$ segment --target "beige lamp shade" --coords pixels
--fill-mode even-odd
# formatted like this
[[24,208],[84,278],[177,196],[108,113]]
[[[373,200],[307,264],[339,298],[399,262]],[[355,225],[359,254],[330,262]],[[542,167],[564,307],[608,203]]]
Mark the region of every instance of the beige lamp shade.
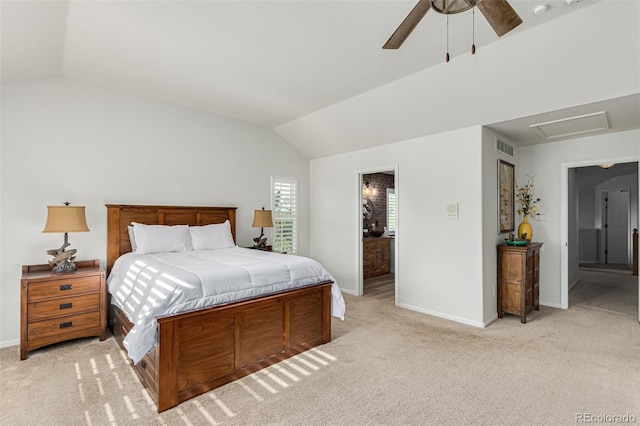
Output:
[[260,228],[269,227],[273,227],[272,210],[254,210],[254,219],[252,227],[262,227]]
[[88,232],[89,230],[86,221],[84,206],[68,206],[47,206],[48,211],[46,224],[42,232],[45,233],[57,233],[80,232]]

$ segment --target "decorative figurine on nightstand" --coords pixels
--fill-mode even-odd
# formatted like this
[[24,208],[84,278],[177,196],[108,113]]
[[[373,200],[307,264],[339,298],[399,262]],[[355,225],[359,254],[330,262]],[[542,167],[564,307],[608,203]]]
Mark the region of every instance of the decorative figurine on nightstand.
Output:
[[254,248],[261,250],[266,250],[266,245],[267,239],[264,235],[264,227],[273,227],[272,212],[271,210],[265,210],[264,207],[260,210],[254,210],[254,219],[252,227],[261,227],[261,233],[259,237],[253,238],[254,244]]
[[88,232],[89,230],[86,221],[84,206],[71,206],[66,201],[64,206],[47,206],[48,212],[46,223],[42,233],[59,233],[64,232],[64,240],[63,244],[60,248],[48,250],[46,253],[54,257],[49,262],[50,267],[55,265],[51,272],[58,273],[71,272],[76,270],[77,268],[74,262],[77,249],[65,250],[69,246],[68,237],[68,232]]
[[253,238],[254,243],[254,247],[258,249],[265,249],[266,245],[266,242],[267,238],[265,237],[261,238],[259,237],[255,237],[257,238]]
[[57,265],[53,268],[53,272],[58,273],[65,272],[69,272],[73,271],[77,269],[74,262],[76,257],[75,256],[77,249],[72,249],[65,252],[65,248],[70,245],[66,236],[67,235],[65,232],[65,238],[64,243],[59,249],[55,249],[47,250],[47,254],[53,256],[53,259],[48,262],[50,266]]

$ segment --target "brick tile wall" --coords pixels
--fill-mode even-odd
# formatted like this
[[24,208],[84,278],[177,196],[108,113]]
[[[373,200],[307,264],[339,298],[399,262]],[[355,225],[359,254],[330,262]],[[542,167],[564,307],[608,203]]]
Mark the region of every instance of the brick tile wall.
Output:
[[[394,176],[392,175],[381,173],[374,173],[372,174],[364,174],[362,178],[363,184],[363,198],[372,200],[373,206],[373,214],[371,220],[363,220],[363,226],[366,227],[371,224],[376,224],[376,229],[381,229],[386,226],[387,217],[386,204],[386,188],[394,188]],[[369,191],[366,192],[365,183],[369,181]]]

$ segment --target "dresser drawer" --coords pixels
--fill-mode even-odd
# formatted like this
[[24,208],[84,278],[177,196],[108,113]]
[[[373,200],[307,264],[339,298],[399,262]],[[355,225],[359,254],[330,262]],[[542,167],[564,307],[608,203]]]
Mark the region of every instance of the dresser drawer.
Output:
[[96,293],[78,296],[28,303],[28,322],[32,321],[52,318],[67,315],[72,315],[84,312],[100,310],[100,293]]
[[96,311],[75,315],[29,323],[27,327],[27,340],[33,340],[53,336],[63,336],[66,334],[72,334],[78,331],[95,328],[96,329],[100,328],[100,311]]
[[98,276],[90,277],[62,278],[43,282],[31,282],[28,287],[27,296],[29,302],[44,299],[48,299],[54,297],[63,297],[92,292],[99,292],[101,287],[101,278]]

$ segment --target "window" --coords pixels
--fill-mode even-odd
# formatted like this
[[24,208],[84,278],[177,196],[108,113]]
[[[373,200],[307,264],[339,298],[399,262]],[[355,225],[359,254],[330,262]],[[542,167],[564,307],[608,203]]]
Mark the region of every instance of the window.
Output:
[[293,178],[272,177],[271,181],[272,191],[272,209],[274,225],[274,237],[273,250],[293,254],[297,254],[297,186],[298,180]]
[[395,233],[396,227],[396,200],[395,189],[391,188],[387,188],[387,231],[390,233]]

